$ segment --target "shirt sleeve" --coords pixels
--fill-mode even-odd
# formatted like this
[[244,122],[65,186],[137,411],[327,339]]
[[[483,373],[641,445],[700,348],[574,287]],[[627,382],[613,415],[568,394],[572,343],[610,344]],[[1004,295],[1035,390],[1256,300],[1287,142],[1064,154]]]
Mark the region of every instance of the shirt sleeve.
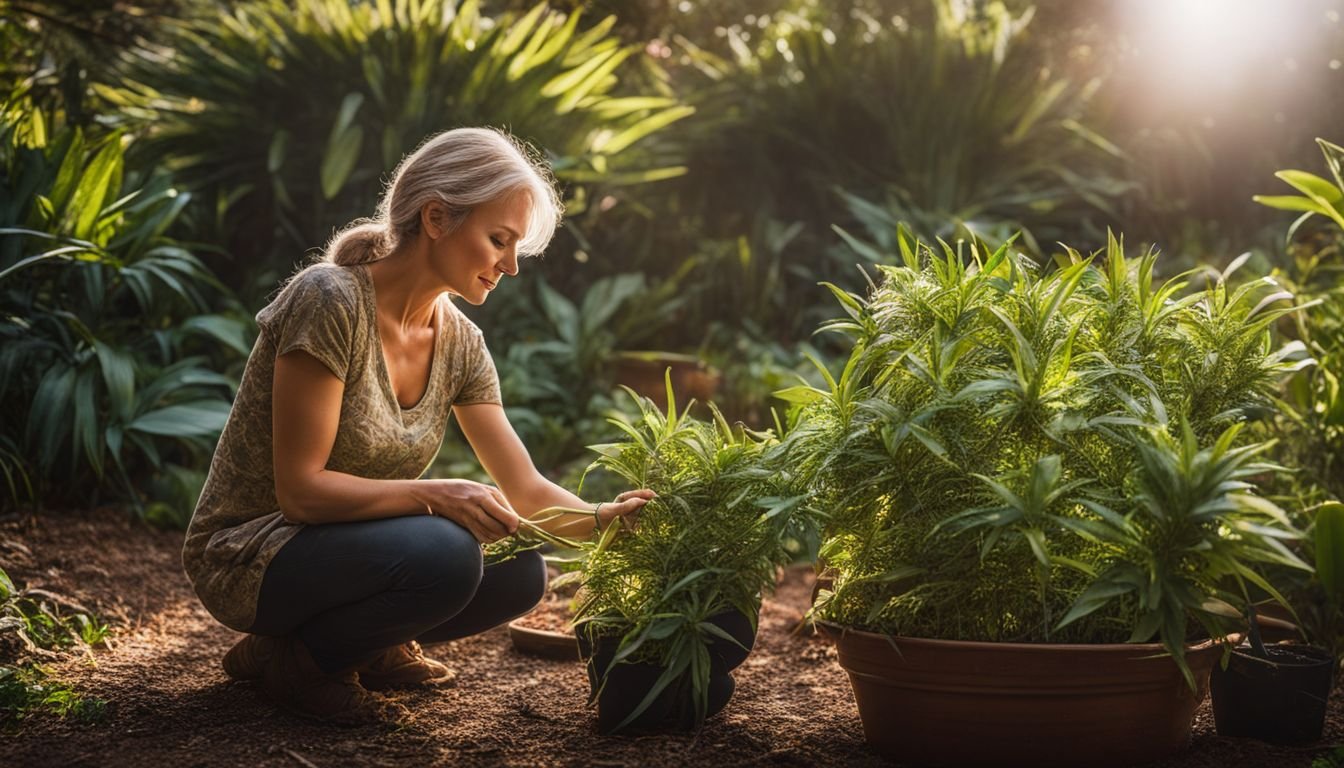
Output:
[[354,327],[356,308],[353,296],[337,271],[329,267],[313,267],[294,277],[277,298],[257,315],[258,326],[275,342],[277,357],[295,350],[302,350],[320,361],[339,379],[344,382],[349,372],[354,348]]
[[487,348],[481,331],[473,325],[466,324],[466,339],[467,349],[465,357],[466,364],[463,374],[463,383],[453,401],[453,405],[465,405],[483,403],[502,404],[498,375],[490,353]]

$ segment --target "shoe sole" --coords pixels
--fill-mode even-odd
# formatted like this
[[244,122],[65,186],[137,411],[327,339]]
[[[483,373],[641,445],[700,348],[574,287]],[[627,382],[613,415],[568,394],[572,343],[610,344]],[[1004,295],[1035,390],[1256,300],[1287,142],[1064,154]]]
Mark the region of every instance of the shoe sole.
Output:
[[444,676],[420,681],[381,681],[377,679],[369,680],[362,675],[360,677],[360,684],[369,691],[401,690],[410,690],[424,688],[449,688],[455,686],[457,679],[456,673],[450,673]]

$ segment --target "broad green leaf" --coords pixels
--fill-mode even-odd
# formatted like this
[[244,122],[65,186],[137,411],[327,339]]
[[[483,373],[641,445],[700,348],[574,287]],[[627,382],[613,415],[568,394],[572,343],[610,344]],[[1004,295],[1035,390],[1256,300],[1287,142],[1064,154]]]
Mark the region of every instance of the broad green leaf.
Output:
[[353,122],[365,96],[359,92],[350,92],[344,98],[330,133],[322,160],[320,173],[322,190],[325,199],[333,199],[342,189],[356,166],[363,144],[363,128]]
[[1329,502],[1317,508],[1314,518],[1314,531],[1313,538],[1317,576],[1329,600],[1337,606],[1344,602],[1344,504],[1337,502]]
[[127,430],[170,437],[211,437],[217,435],[223,428],[230,411],[230,404],[221,400],[198,400],[188,403],[172,405],[152,411],[136,418],[126,426]]

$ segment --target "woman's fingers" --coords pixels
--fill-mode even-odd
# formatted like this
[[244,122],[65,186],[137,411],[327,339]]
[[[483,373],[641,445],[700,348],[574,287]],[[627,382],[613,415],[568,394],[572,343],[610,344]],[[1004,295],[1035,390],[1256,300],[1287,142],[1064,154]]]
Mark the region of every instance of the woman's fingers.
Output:
[[610,508],[615,515],[622,516],[629,514],[638,510],[648,503],[649,499],[644,497],[632,497],[622,500],[618,495],[618,500],[604,505],[604,508]]
[[478,501],[479,518],[483,527],[497,534],[498,539],[516,532],[518,525],[518,516],[506,503],[492,495],[488,495]]
[[632,498],[640,498],[646,500],[651,500],[657,496],[651,489],[638,489],[623,492],[617,495],[615,501],[622,502]]

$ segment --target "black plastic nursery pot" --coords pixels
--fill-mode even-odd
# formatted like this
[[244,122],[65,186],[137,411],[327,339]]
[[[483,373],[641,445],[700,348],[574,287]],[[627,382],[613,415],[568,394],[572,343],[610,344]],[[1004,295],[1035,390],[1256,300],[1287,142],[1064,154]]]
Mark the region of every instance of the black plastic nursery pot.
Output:
[[1217,665],[1212,672],[1211,691],[1216,729],[1219,735],[1252,738],[1276,744],[1298,744],[1320,740],[1323,729],[1326,707],[1334,677],[1335,661],[1330,652],[1317,647],[1298,644],[1266,645],[1268,660],[1254,656],[1247,645],[1239,646],[1230,656],[1226,670]]
[[[636,709],[663,674],[664,667],[650,662],[630,662],[612,663],[620,640],[620,636],[599,636],[592,639],[581,628],[577,633],[581,656],[586,660],[591,691],[596,695],[599,732],[611,733]],[[708,620],[735,638],[745,649],[722,638],[712,638],[709,644],[710,670],[707,717],[712,716],[726,707],[736,687],[731,672],[746,659],[755,641],[755,620],[738,611],[732,610],[711,616]],[[685,674],[665,688],[647,709],[625,726],[623,730],[691,730],[697,725],[690,675]]]

